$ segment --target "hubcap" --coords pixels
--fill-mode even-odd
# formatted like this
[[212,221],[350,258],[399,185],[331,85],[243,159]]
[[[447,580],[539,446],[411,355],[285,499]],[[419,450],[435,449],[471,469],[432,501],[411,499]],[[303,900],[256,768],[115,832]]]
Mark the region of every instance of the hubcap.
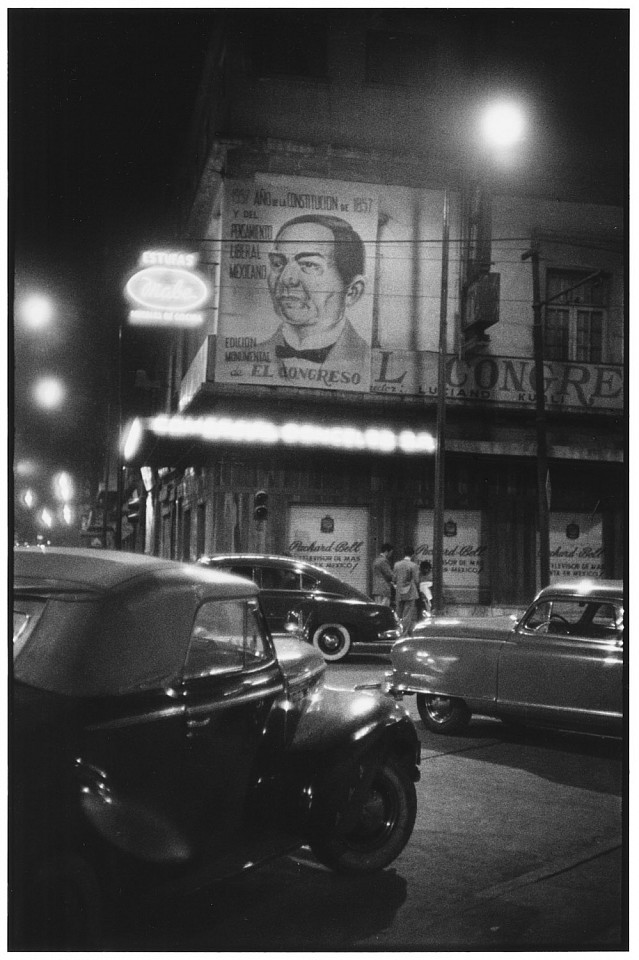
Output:
[[452,704],[450,698],[440,697],[432,697],[427,702],[427,708],[429,715],[435,723],[442,723],[449,719],[452,711]]
[[328,653],[334,653],[340,649],[344,641],[342,636],[338,631],[330,630],[322,633],[320,640],[321,645]]
[[391,790],[382,782],[373,785],[367,799],[364,803],[358,824],[350,839],[361,847],[368,847],[379,844],[393,829],[397,816],[397,803]]

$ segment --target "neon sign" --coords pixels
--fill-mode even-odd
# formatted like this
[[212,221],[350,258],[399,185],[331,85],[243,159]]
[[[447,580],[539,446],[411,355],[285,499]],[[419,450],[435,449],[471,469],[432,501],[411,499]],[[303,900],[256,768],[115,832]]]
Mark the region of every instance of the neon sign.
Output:
[[199,417],[185,417],[177,415],[160,415],[145,420],[135,419],[130,427],[123,448],[124,460],[133,459],[142,443],[146,431],[157,437],[180,439],[197,439],[210,442],[224,442],[253,445],[257,444],[311,447],[386,453],[425,454],[435,451],[436,442],[431,434],[404,429],[397,432],[385,427],[370,427],[364,430],[348,425],[332,425],[291,422],[280,424],[262,419],[256,419],[207,416]]
[[135,306],[129,313],[129,323],[136,325],[179,326],[198,327],[204,320],[204,316],[198,309],[206,303],[210,294],[208,284],[194,269],[198,259],[197,255],[174,251],[145,251],[139,260],[143,266],[128,281],[125,288],[126,295]]

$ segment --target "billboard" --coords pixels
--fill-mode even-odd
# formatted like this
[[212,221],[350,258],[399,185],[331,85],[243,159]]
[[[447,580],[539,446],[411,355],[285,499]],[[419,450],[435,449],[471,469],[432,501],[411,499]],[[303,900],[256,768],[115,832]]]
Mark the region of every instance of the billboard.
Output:
[[369,520],[367,508],[330,506],[295,506],[289,508],[288,545],[288,555],[320,566],[362,592],[368,594],[368,528]]
[[604,561],[602,515],[598,514],[578,514],[551,512],[549,531],[550,565],[550,578],[552,582],[568,578],[593,578],[598,579],[604,577]]
[[[444,518],[443,566],[443,586],[460,599],[469,602],[478,602],[481,589],[490,586],[489,546],[487,532],[483,523],[481,511],[465,510],[446,510]],[[424,559],[433,560],[433,510],[419,510],[417,526],[415,547],[419,560]]]
[[313,192],[300,192],[300,185],[228,181],[225,194],[221,262],[221,283],[215,377],[218,382],[370,392],[373,293],[378,204],[370,189],[357,184],[311,181]]

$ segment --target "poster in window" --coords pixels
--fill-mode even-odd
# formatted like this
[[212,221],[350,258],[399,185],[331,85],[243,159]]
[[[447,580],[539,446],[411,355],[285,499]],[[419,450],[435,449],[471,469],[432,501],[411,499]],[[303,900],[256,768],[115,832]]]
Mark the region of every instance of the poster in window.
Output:
[[[489,553],[488,540],[482,525],[482,516],[480,511],[446,511],[444,518],[443,556],[444,562],[444,586],[464,601],[471,602],[478,601],[480,588],[489,586]],[[415,546],[419,559],[428,559],[432,564],[433,558],[433,512],[429,510],[420,510],[418,514],[418,522]]]
[[568,578],[600,578],[604,577],[603,554],[602,519],[600,514],[579,514],[551,512],[549,528],[550,564],[550,582]]
[[370,391],[372,315],[378,201],[369,186],[333,181],[297,180],[276,183],[228,181],[225,194],[218,335],[216,359],[216,381],[346,391]]
[[288,532],[288,552],[290,556],[313,563],[332,573],[347,583],[367,594],[369,590],[368,581],[368,508],[348,507],[300,506],[290,506]]

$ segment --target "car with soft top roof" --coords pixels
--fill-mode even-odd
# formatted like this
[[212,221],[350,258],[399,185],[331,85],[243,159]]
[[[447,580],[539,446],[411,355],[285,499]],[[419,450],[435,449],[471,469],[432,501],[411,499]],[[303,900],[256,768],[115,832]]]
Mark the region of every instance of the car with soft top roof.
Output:
[[332,689],[325,681],[326,665],[317,652],[294,637],[272,638],[254,582],[199,565],[102,550],[45,547],[15,550],[13,561],[13,682],[10,717],[9,794],[10,943],[12,949],[86,949],[97,946],[104,904],[136,902],[138,895],[174,897],[308,844],[319,861],[335,870],[356,875],[382,869],[399,856],[413,830],[420,749],[414,727],[404,707],[369,691]]

